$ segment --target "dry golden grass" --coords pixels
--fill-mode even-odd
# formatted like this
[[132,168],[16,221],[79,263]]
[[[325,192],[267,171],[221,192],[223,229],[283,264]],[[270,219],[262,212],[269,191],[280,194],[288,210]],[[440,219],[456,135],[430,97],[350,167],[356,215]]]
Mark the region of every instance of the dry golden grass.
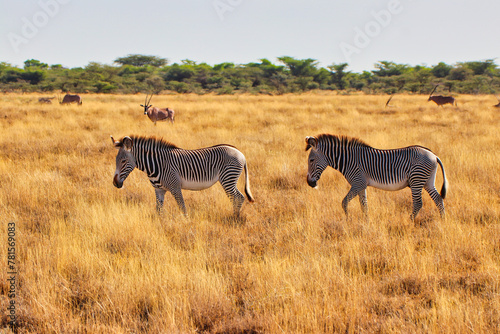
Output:
[[[267,96],[162,95],[152,98],[156,106],[170,106],[176,110],[176,124],[160,123],[155,127],[141,111],[144,96],[83,95],[83,106],[40,105],[36,101],[40,95],[0,95],[0,219],[2,223],[0,257],[5,265],[7,256],[7,222],[16,222],[19,295],[16,301],[19,332],[48,333],[334,333],[477,333],[500,332],[500,149],[500,115],[489,96],[458,96],[459,109],[449,106],[441,108],[427,102],[424,96],[395,95],[391,108],[384,108],[387,96],[340,96],[323,92],[299,95]],[[340,204],[349,187],[344,178],[331,168],[325,171],[316,191],[306,185],[307,155],[303,138],[325,132],[355,136],[378,148],[394,148],[418,143],[431,149],[443,160],[450,186],[445,205],[448,217],[442,221],[432,200],[424,192],[424,205],[415,223],[410,221],[411,199],[409,189],[391,193],[368,188],[370,222],[366,222],[356,199],[349,206],[352,217],[347,222]],[[116,154],[108,135],[119,137],[132,134],[161,136],[183,148],[196,148],[222,143],[236,145],[247,157],[255,204],[244,203],[241,220],[232,218],[232,207],[219,184],[202,192],[184,192],[189,218],[183,218],[172,197],[167,193],[163,215],[155,214],[154,192],[144,172],[134,171],[119,190],[112,185]],[[2,267],[0,288],[1,328],[7,327],[7,273]],[[438,172],[437,189],[443,181]]]

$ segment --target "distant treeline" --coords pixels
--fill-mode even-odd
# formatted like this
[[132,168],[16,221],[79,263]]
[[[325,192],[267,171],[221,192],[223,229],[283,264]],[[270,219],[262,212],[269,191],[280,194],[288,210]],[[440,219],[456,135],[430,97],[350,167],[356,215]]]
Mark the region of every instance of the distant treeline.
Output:
[[0,91],[45,92],[59,91],[78,93],[118,93],[159,92],[167,90],[183,93],[193,93],[202,94],[212,92],[220,94],[230,94],[238,92],[278,94],[319,90],[337,90],[346,93],[360,91],[371,94],[406,92],[428,94],[435,85],[440,85],[436,93],[443,94],[459,93],[476,94],[496,93],[500,86],[500,70],[493,60],[462,62],[452,65],[441,62],[433,66],[399,64],[389,61],[380,61],[374,65],[375,70],[358,73],[349,71],[347,63],[335,63],[325,68],[319,66],[315,59],[297,59],[287,56],[277,58],[280,64],[275,64],[266,59],[261,59],[257,62],[245,64],[223,63],[212,66],[205,63],[198,63],[188,59],[169,65],[167,59],[149,55],[130,55],[115,59],[114,66],[91,62],[86,67],[66,68],[59,64],[50,65],[34,59],[26,60],[22,69],[0,61]]

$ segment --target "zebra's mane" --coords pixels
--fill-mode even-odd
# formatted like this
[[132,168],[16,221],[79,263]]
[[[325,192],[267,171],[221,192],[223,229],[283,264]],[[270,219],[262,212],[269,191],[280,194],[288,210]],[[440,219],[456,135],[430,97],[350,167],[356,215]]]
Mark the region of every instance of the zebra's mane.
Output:
[[372,147],[360,139],[354,137],[350,137],[343,135],[342,135],[321,134],[317,136],[318,144],[326,142],[330,142],[329,143],[333,142],[337,144],[348,145],[355,145],[360,146],[367,147],[371,148]]
[[167,148],[171,149],[175,148],[179,148],[179,147],[172,143],[167,141],[162,138],[159,138],[155,136],[150,137],[142,136],[131,136],[132,139],[134,143],[148,144],[152,144],[157,147],[160,148]]

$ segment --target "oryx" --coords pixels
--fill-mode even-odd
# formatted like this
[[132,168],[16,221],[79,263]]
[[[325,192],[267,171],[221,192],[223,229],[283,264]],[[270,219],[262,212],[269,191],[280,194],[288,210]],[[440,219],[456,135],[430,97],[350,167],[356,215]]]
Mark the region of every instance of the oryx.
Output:
[[149,104],[153,95],[152,93],[148,101],[148,93],[146,96],[145,103],[144,105],[140,104],[144,109],[144,114],[148,116],[151,121],[156,125],[156,121],[161,121],[169,119],[173,124],[174,121],[175,112],[174,110],[167,107],[168,108],[161,108],[153,107],[153,106]]
[[429,96],[428,101],[434,101],[438,106],[442,106],[445,104],[449,104],[457,106],[457,104],[455,98],[451,96],[444,96],[440,95],[432,96],[432,95],[436,89],[439,85],[436,85],[431,92]]
[[82,100],[80,96],[75,94],[75,95],[70,94],[66,94],[63,98],[62,102],[61,100],[60,103],[61,104],[69,104],[75,102],[79,105],[82,105]]

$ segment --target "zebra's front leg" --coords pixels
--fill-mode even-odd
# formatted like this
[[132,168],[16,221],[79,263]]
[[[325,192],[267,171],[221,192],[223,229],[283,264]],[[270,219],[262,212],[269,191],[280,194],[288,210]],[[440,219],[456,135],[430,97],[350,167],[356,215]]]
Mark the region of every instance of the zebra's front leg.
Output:
[[185,216],[187,216],[187,212],[184,201],[182,193],[180,186],[179,188],[171,189],[170,190],[170,191],[174,197],[179,207]]
[[366,219],[368,220],[368,210],[367,199],[366,188],[359,192],[358,197],[359,195],[359,200],[363,214],[364,214]]
[[413,201],[413,211],[410,217],[412,219],[410,220],[415,220],[415,218],[418,213],[422,207],[422,188],[411,188],[412,197]]
[[166,190],[159,188],[155,188],[156,202],[156,209],[158,213],[161,213],[161,210],[163,206],[164,201],[164,197]]
[[[357,187],[352,186],[348,193],[344,198],[342,202],[342,207],[348,219],[348,216],[349,218],[347,207],[348,207],[348,203],[356,196],[357,196],[360,191],[360,189]],[[361,191],[365,189],[366,189],[366,187],[362,189],[361,188]]]

